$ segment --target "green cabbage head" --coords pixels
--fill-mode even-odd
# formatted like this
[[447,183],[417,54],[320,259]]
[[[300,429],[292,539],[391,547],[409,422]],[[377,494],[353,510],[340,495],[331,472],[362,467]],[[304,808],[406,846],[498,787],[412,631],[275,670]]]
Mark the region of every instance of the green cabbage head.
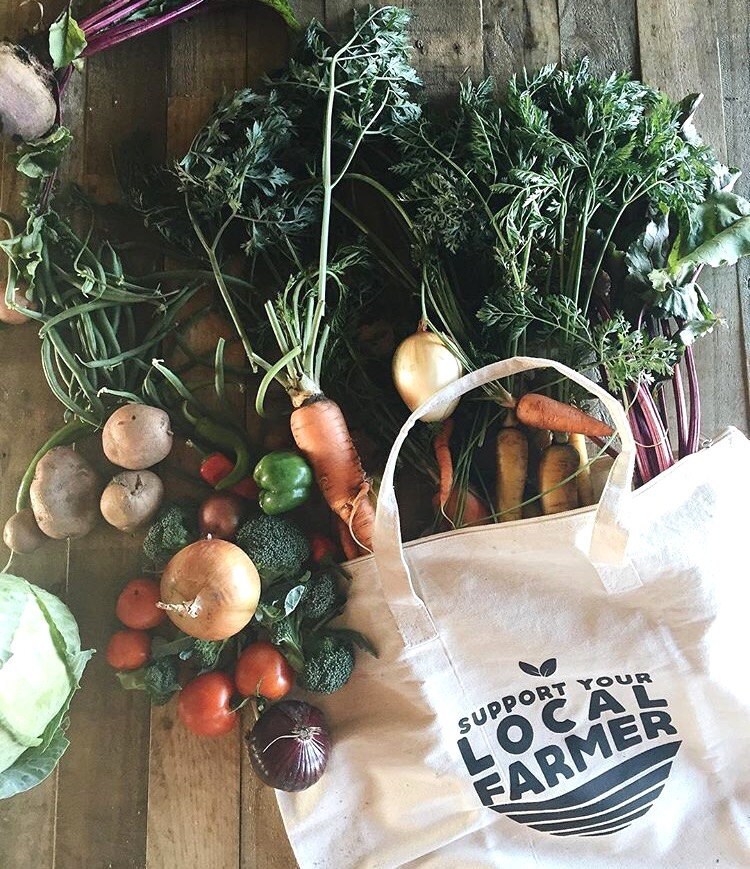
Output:
[[35,786],[50,774],[69,744],[65,734],[68,707],[92,651],[82,651],[78,627],[69,609],[54,595],[16,576],[0,573],[0,799],[9,797]]

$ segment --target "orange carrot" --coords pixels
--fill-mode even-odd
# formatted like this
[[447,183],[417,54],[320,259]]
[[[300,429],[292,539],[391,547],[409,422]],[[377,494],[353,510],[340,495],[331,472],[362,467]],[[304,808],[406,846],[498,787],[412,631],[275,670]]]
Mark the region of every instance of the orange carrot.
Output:
[[527,393],[518,400],[515,408],[516,416],[522,424],[532,427],[564,433],[570,432],[579,433],[587,436],[608,437],[612,435],[613,429],[605,423],[576,408],[546,396],[534,393]]
[[579,471],[576,478],[579,506],[589,506],[595,503],[594,498],[588,452],[586,446],[585,438],[582,434],[576,433],[569,434],[569,442],[576,450],[579,456]]
[[516,418],[513,411],[509,411],[496,439],[496,508],[500,522],[512,521],[524,518],[522,505],[527,479],[529,460],[529,443],[526,434],[515,425]]
[[545,516],[574,509],[579,506],[577,486],[575,475],[579,467],[580,457],[575,447],[568,443],[555,442],[548,447],[542,455],[539,466],[539,485],[542,509]]
[[359,548],[353,539],[348,527],[346,523],[341,518],[337,516],[336,523],[340,542],[344,555],[346,561],[350,561],[359,557],[361,553]]
[[448,418],[443,422],[440,430],[433,440],[433,448],[439,471],[439,507],[442,511],[449,500],[453,484],[453,464],[449,445],[454,426],[453,418]]
[[444,421],[440,430],[433,441],[433,448],[439,471],[439,489],[432,503],[452,523],[456,523],[460,517],[461,526],[483,523],[489,516],[489,512],[481,499],[468,489],[464,494],[453,490],[453,463],[449,445],[454,426],[453,420],[450,418]]
[[[467,490],[463,494],[457,491],[453,491],[441,511],[455,528],[460,523],[460,527],[477,525],[486,523],[490,516],[490,512],[483,500],[478,497],[473,491]],[[439,509],[438,494],[433,500],[433,506]],[[445,526],[450,527],[447,522]]]
[[291,430],[297,446],[311,465],[321,492],[330,507],[344,522],[358,546],[371,551],[374,519],[374,509],[368,497],[370,485],[341,409],[335,402],[319,394],[308,399],[292,413],[290,421]]

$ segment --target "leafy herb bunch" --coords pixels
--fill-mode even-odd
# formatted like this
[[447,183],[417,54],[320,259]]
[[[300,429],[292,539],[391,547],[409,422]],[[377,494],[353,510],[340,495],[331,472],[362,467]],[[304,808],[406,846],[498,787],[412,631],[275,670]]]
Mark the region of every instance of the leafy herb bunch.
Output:
[[[355,16],[353,37],[339,46],[315,20],[305,31],[287,67],[266,80],[263,93],[245,89],[223,99],[182,160],[151,175],[161,183],[142,184],[134,196],[148,221],[171,241],[205,255],[252,364],[269,374],[257,402],[261,408],[267,383],[276,378],[291,395],[319,392],[323,355],[336,323],[325,303],[330,292],[337,305],[346,294],[351,274],[362,280],[368,253],[355,224],[344,221],[335,241],[330,241],[333,208],[347,209],[334,192],[354,174],[361,147],[376,139],[384,139],[403,124],[418,117],[420,109],[409,93],[418,80],[408,60],[407,12],[390,6]],[[224,272],[227,259],[239,251],[247,258],[245,273],[251,286],[239,294],[228,287]],[[256,342],[271,351],[251,312],[262,303],[280,360],[273,363],[256,352]]]
[[[646,479],[671,463],[664,410],[649,387],[671,376],[684,352],[695,412],[689,423],[680,411],[679,449],[682,454],[696,449],[699,418],[690,342],[713,327],[717,319],[696,281],[703,266],[732,263],[750,250],[745,218],[748,204],[730,192],[738,173],[721,165],[696,133],[691,118],[699,100],[693,95],[679,103],[622,73],[600,78],[592,73],[585,58],[568,70],[554,66],[512,80],[504,100],[498,101],[491,81],[462,86],[458,109],[447,125],[422,119],[399,134],[404,157],[396,170],[405,185],[400,195],[413,226],[417,259],[423,270],[423,297],[430,316],[471,366],[520,352],[554,357],[582,371],[600,372],[609,389],[633,408],[630,417],[640,441],[648,445],[639,468]],[[569,385],[552,382],[547,386],[569,400]],[[684,395],[675,398],[684,412]]]

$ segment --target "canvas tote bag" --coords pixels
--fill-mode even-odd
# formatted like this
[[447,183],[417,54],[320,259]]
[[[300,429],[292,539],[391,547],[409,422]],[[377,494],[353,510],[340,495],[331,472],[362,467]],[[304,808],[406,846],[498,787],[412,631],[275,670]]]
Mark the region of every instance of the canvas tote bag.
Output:
[[[750,867],[750,573],[748,569],[750,444],[734,429],[631,494],[634,444],[623,409],[611,396],[576,372],[548,360],[516,357],[472,373],[435,395],[409,418],[394,445],[383,477],[376,522],[375,555],[351,562],[352,584],[346,620],[375,641],[379,658],[360,653],[350,684],[329,698],[315,695],[333,729],[334,747],[326,775],[306,792],[278,795],[282,816],[301,867],[545,867]],[[401,545],[393,479],[399,448],[419,416],[495,379],[541,367],[553,367],[600,398],[614,419],[622,446],[599,505],[556,516],[457,530]]]

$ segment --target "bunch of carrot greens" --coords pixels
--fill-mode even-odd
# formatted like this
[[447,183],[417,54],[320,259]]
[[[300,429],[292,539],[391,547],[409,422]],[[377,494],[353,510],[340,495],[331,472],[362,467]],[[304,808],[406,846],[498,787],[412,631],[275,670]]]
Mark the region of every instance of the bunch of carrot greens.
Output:
[[[424,115],[397,132],[403,157],[397,168],[399,205],[410,229],[426,319],[469,369],[516,354],[551,357],[596,378],[626,405],[639,446],[637,468],[645,482],[675,462],[669,436],[668,398],[671,393],[676,417],[676,451],[678,458],[698,449],[700,418],[699,392],[692,343],[712,329],[717,319],[697,282],[703,267],[731,264],[750,252],[750,203],[731,192],[739,172],[721,165],[697,135],[691,118],[700,99],[693,95],[678,103],[624,74],[600,79],[583,60],[568,70],[553,66],[511,81],[506,97],[498,99],[491,81],[462,87],[458,106],[448,122]],[[529,492],[531,429],[519,426],[513,398],[530,390],[585,406],[585,398],[566,381],[536,376],[488,388],[486,397],[507,409],[498,436],[498,511],[501,518],[518,518],[516,507]],[[540,460],[538,490],[546,513],[577,506],[578,443],[571,446],[560,431],[559,444],[546,447]],[[545,410],[525,422],[540,430],[556,429]],[[545,505],[545,489],[566,490],[568,494]],[[545,457],[556,451],[555,474],[545,474]],[[572,424],[569,435],[600,433]],[[683,389],[682,372],[688,377],[689,408]],[[494,416],[487,417],[487,431],[498,424]],[[467,437],[462,452],[472,448]]]
[[[421,113],[410,92],[419,81],[409,62],[408,13],[392,6],[355,15],[352,36],[339,44],[315,21],[309,26],[287,68],[269,79],[264,93],[244,89],[225,98],[193,142],[187,154],[175,164],[151,173],[133,194],[148,223],[207,262],[252,367],[264,372],[255,403],[262,413],[266,392],[275,380],[286,391],[292,403],[291,430],[298,447],[312,465],[325,499],[360,547],[371,548],[373,514],[369,482],[340,407],[324,394],[322,383],[327,356],[334,353],[348,299],[369,283],[367,268],[370,254],[356,217],[348,210],[344,191],[354,174],[361,151],[377,140],[385,140]],[[224,264],[239,251],[246,257],[244,276],[254,290],[237,295],[224,278]],[[263,310],[264,328],[259,330],[255,308]]]

